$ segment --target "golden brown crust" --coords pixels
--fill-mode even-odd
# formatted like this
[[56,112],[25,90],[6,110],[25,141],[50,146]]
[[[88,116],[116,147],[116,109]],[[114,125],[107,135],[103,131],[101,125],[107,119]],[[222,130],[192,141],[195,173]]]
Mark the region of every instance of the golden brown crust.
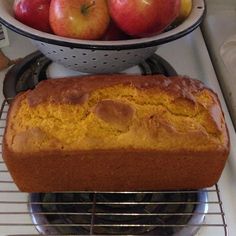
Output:
[[[42,81],[35,90],[28,91],[17,96],[10,108],[3,143],[3,156],[15,182],[21,191],[32,192],[70,191],[86,190],[117,191],[155,190],[172,189],[196,189],[210,186],[217,182],[224,167],[229,151],[229,137],[222,110],[217,95],[198,81],[182,77],[146,76],[136,76],[116,75],[114,76],[92,76],[76,78]],[[131,147],[102,149],[102,144],[95,149],[84,149],[71,150],[64,144],[65,150],[61,150],[60,137],[51,137],[37,126],[15,134],[14,121],[22,102],[28,101],[30,113],[39,105],[46,104],[58,105],[67,104],[83,106],[89,101],[91,93],[102,88],[121,84],[128,87],[134,87],[141,91],[146,91],[150,94],[163,93],[173,98],[167,107],[161,108],[159,112],[150,116],[146,116],[133,127],[136,135],[132,136],[139,143],[143,133],[147,132],[150,140],[156,140],[166,143],[177,142],[168,149],[153,148]],[[108,99],[97,102],[90,112],[122,133],[130,128],[129,123],[132,123],[136,112],[135,108],[119,101]],[[178,117],[178,112],[182,112],[180,117],[189,117],[186,127],[180,118],[177,125],[166,115],[166,111],[170,113],[175,112],[174,116]],[[41,150],[35,150],[40,142],[46,142],[48,148]],[[192,123],[191,119],[201,120],[201,125],[195,127],[196,123]],[[189,143],[194,143],[193,147],[184,146],[183,142]],[[33,150],[29,149],[33,142]],[[113,109],[107,110],[107,105]]]
[[206,87],[200,82],[200,81],[178,76],[169,78],[161,75],[155,76],[117,75],[97,75],[95,76],[86,76],[78,78],[62,78],[59,83],[54,79],[42,81],[35,89],[28,93],[27,98],[31,106],[35,106],[39,104],[49,100],[53,103],[76,103],[81,104],[84,100],[84,96],[93,91],[101,88],[113,86],[119,84],[123,84],[129,86],[133,86],[141,90],[150,89],[148,90],[154,89],[154,93],[156,89],[158,89],[175,95],[176,99],[179,97],[187,99],[195,103],[195,99],[192,93],[198,92]]

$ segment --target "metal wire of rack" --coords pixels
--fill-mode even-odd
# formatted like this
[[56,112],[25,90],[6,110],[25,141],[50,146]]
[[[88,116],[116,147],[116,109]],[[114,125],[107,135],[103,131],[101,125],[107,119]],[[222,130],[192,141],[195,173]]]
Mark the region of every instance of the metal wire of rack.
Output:
[[[20,236],[38,235],[42,233],[46,235],[59,235],[55,230],[49,230],[56,227],[65,228],[69,226],[77,229],[81,227],[85,229],[80,235],[91,235],[102,233],[104,228],[113,229],[122,228],[128,233],[120,235],[134,235],[129,229],[140,229],[144,230],[144,234],[153,235],[153,228],[163,228],[168,231],[173,228],[200,228],[201,235],[207,236],[210,235],[228,235],[225,215],[218,185],[200,191],[207,196],[207,198],[179,201],[171,199],[167,201],[159,201],[156,199],[149,201],[142,197],[140,201],[139,196],[144,194],[149,195],[155,195],[166,194],[171,196],[177,193],[179,197],[183,194],[197,194],[199,191],[181,191],[135,192],[114,193],[110,192],[81,192],[71,193],[77,196],[87,194],[85,198],[81,201],[70,199],[68,193],[55,193],[61,196],[68,198],[56,201],[48,195],[46,202],[41,199],[38,194],[36,199],[31,195],[19,191],[13,181],[6,167],[2,157],[0,157],[0,235],[16,236]],[[132,211],[132,206],[170,206],[178,204],[179,206],[187,204],[195,208],[199,205],[203,205],[207,206],[207,210],[200,207],[198,211],[190,212],[187,211],[174,213],[170,211],[149,211],[150,207]],[[56,221],[50,224],[48,220],[37,221],[31,217],[31,212],[35,205],[37,209],[35,216],[45,215],[48,217],[59,216],[82,217],[83,220],[75,223],[71,221],[66,222]],[[187,217],[200,216],[205,220],[199,224],[194,223],[194,221],[189,220],[187,224],[181,224],[173,222],[165,224],[156,221],[152,222],[151,218],[170,217],[183,217]],[[6,122],[6,118],[9,106],[5,99],[0,110],[0,149],[2,146],[2,139]],[[130,221],[128,217],[147,219],[143,222],[137,221]],[[47,208],[50,206],[52,211],[41,212],[42,208],[37,208],[42,205]],[[139,197],[132,201],[126,196],[133,196],[134,193]],[[69,207],[65,210],[55,209],[55,206],[64,206]],[[104,194],[112,196],[109,200],[101,198]],[[76,235],[80,234],[78,232],[69,234],[61,232],[60,235]],[[111,217],[115,217],[119,220],[114,224]],[[117,200],[123,194],[126,198],[122,200]],[[41,226],[46,228],[45,232],[40,231]],[[181,236],[190,234],[179,233],[181,234],[175,234]],[[83,209],[78,211],[78,206]],[[97,218],[103,219],[98,222]],[[173,235],[171,234],[162,234],[165,235]]]

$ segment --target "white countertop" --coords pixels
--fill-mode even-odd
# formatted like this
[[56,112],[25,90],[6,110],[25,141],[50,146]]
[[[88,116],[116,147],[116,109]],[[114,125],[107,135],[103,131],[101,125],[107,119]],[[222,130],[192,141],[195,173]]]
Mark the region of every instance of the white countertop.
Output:
[[207,0],[207,14],[202,28],[212,60],[215,69],[222,88],[224,93],[225,98],[235,126],[236,128],[236,75],[235,77],[236,71],[236,1],[232,0],[226,0],[222,1],[218,0]]

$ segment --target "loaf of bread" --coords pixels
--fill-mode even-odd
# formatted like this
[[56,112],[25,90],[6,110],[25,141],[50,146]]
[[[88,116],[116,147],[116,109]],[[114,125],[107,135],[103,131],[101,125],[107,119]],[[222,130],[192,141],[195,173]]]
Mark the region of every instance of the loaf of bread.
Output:
[[197,189],[211,186],[217,182],[223,170],[229,151],[229,139],[224,117],[217,95],[199,81],[179,76],[167,78],[163,76],[100,75],[75,78],[53,79],[40,82],[36,88],[19,94],[12,103],[8,114],[3,146],[3,157],[12,176],[19,189],[26,192],[85,191],[128,191],[184,189]]

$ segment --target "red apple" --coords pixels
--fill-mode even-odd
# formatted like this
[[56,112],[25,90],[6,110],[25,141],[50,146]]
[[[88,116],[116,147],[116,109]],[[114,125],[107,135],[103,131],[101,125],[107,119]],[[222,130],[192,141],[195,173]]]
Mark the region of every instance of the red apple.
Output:
[[107,4],[107,0],[52,0],[50,7],[50,15],[49,13],[50,24],[54,33],[61,36],[72,38],[85,39],[92,40],[101,38],[106,30],[109,24],[110,18]]
[[108,28],[105,33],[101,39],[102,40],[108,41],[113,40],[125,40],[130,39],[130,36],[129,36],[119,29],[116,24],[111,20],[109,25]]
[[180,10],[180,0],[109,0],[108,3],[109,9],[111,16],[118,26],[126,33],[132,36],[141,37],[149,36],[157,34],[161,32],[168,26],[172,23],[179,14]]
[[50,32],[51,30],[49,22],[49,9],[51,0],[15,0],[13,5],[13,9],[14,13],[16,19],[25,24],[33,28],[46,32]]

